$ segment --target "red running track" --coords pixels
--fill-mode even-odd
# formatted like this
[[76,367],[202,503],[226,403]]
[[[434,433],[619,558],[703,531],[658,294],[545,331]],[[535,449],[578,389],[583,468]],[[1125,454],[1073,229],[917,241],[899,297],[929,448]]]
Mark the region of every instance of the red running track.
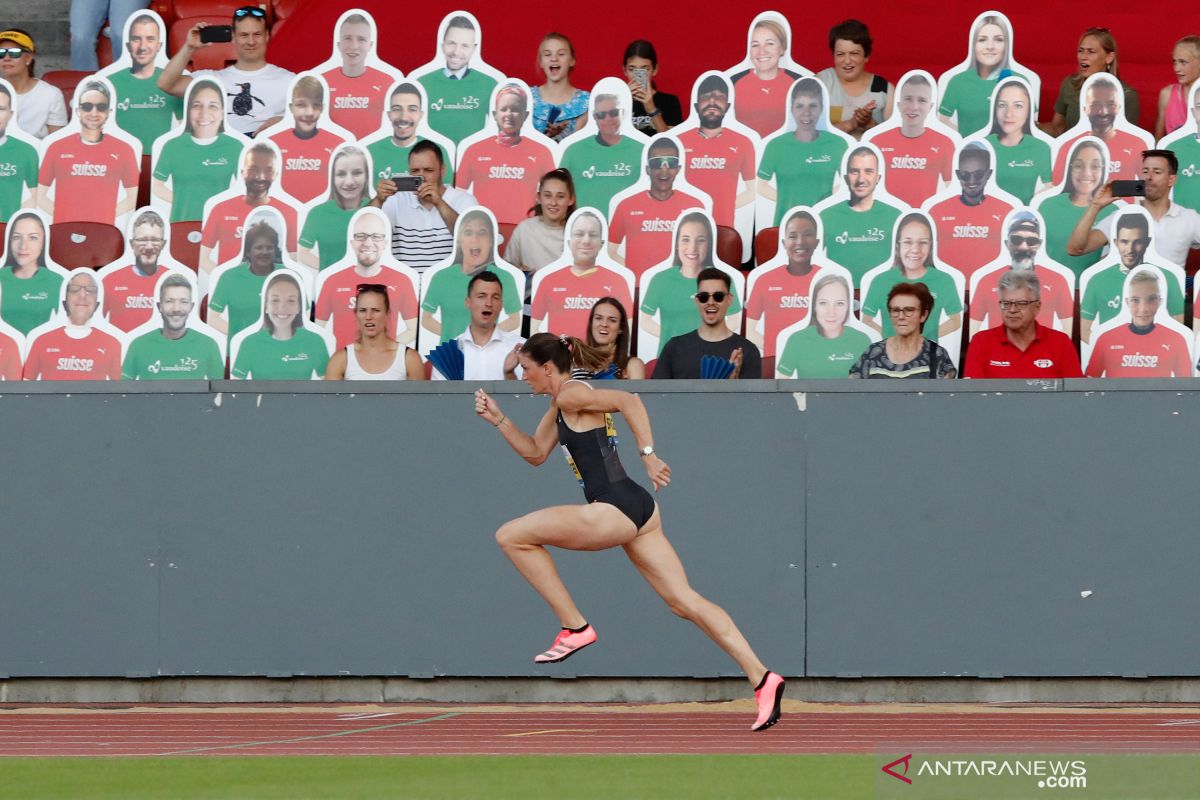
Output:
[[58,712],[50,709],[0,714],[0,756],[361,755],[551,754],[745,754],[874,753],[895,751],[1025,753],[1200,753],[1200,709],[1141,712],[957,712],[880,713],[857,711],[787,712],[778,726],[758,735],[747,730],[753,715],[726,711],[653,712],[595,707],[567,711],[551,706],[533,709],[409,709],[394,705],[372,712],[342,713],[332,710],[261,711],[179,708]]

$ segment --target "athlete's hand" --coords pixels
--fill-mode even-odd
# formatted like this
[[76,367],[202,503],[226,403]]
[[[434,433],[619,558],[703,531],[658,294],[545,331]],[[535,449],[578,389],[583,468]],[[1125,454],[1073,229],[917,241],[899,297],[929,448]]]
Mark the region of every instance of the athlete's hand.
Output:
[[475,392],[475,412],[482,418],[494,426],[503,420],[505,416],[496,403],[484,390],[480,389]]
[[656,455],[650,455],[643,458],[647,473],[656,492],[661,488],[668,486],[670,482],[670,467],[661,459]]

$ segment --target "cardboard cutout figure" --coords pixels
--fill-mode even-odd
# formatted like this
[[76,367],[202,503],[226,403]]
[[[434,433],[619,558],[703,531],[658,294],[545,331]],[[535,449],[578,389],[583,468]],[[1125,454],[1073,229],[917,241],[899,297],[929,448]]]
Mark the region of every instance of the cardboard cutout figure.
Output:
[[1148,212],[1139,206],[1119,207],[1112,220],[1111,246],[1107,255],[1083,273],[1080,280],[1080,330],[1082,363],[1088,364],[1092,327],[1108,322],[1118,315],[1122,306],[1122,287],[1129,272],[1143,265],[1155,266],[1164,274],[1166,291],[1165,311],[1178,322],[1183,323],[1185,277],[1182,268],[1165,260],[1156,249],[1154,241],[1155,225]]
[[130,334],[122,369],[123,380],[219,380],[225,377],[226,351],[225,337],[199,319],[200,296],[196,275],[191,270],[171,268],[160,275],[151,291],[153,302],[150,318]]
[[440,24],[434,59],[409,74],[424,86],[429,99],[428,116],[431,127],[458,145],[469,136],[483,129],[491,107],[488,102],[497,86],[506,76],[483,62],[482,55],[482,33],[479,23],[473,15],[464,11],[455,11],[446,15]]
[[791,28],[785,16],[775,11],[766,11],[755,17],[748,31],[747,56],[743,61],[724,72],[733,84],[739,102],[733,107],[734,117],[764,140],[785,124],[786,99],[794,81],[799,78],[812,76],[812,72],[792,60],[790,52]]
[[[1092,201],[1107,181],[1108,150],[1103,142],[1094,137],[1084,137],[1071,147],[1067,161],[1069,168],[1057,187],[1057,193],[1048,193],[1038,200],[1035,206],[1046,222],[1045,235],[1045,252],[1053,260],[1071,269],[1078,279],[1086,269],[1096,263],[1103,255],[1101,250],[1074,256],[1067,251],[1067,243],[1073,230],[1089,208]],[[1104,220],[1116,211],[1117,206],[1110,204],[1099,211],[1098,221]]]
[[[27,344],[25,337],[22,333],[7,323],[0,319],[0,381],[17,381],[22,380],[23,366]],[[0,290],[0,307],[3,303],[2,289]]]
[[1032,89],[1024,78],[1010,77],[1001,80],[992,98],[992,123],[987,139],[996,156],[996,180],[999,187],[1014,196],[1024,205],[1028,205],[1035,194],[1052,187],[1051,154],[1054,140],[1034,125]]
[[104,290],[103,317],[116,328],[129,333],[144,324],[152,317],[156,302],[155,287],[161,277],[170,269],[184,269],[169,254],[170,232],[161,215],[148,207],[142,207],[133,214],[128,228],[125,251],[119,259],[101,269],[98,273]]
[[491,210],[476,206],[459,215],[455,228],[455,245],[453,254],[439,265],[430,268],[421,275],[421,330],[419,337],[421,351],[424,356],[438,345],[456,338],[469,328],[470,314],[464,304],[470,279],[481,271],[489,270],[500,276],[502,291],[502,307],[494,312],[499,320],[496,327],[507,332],[518,331],[521,323],[525,283],[525,274],[499,257],[497,225]]
[[80,268],[70,272],[60,288],[59,308],[51,319],[28,333],[29,345],[23,369],[24,380],[120,380],[123,351],[127,342],[126,335],[103,320],[98,312],[103,302],[103,288],[92,268]]
[[1109,153],[1108,180],[1135,180],[1141,177],[1142,151],[1154,147],[1154,138],[1152,134],[1128,122],[1124,114],[1124,89],[1116,77],[1107,73],[1097,73],[1085,79],[1080,92],[1081,119],[1079,123],[1058,137],[1053,176],[1056,183],[1061,180],[1065,172],[1067,155],[1075,142],[1087,136],[1093,136],[1104,141]]
[[73,222],[96,222],[124,229],[126,216],[135,206],[139,179],[141,143],[111,121],[115,96],[113,87],[105,78],[92,77],[80,83],[76,89],[73,105],[75,112],[68,125],[43,139],[41,164],[39,172],[39,207],[50,215],[54,223]]
[[443,184],[453,186],[456,149],[453,142],[430,127],[426,117],[427,101],[424,87],[416,80],[401,80],[390,86],[384,107],[382,126],[377,123],[371,136],[361,143],[370,154],[374,172],[373,184],[410,173],[409,157],[413,146],[421,141],[432,140],[438,145],[445,169]]
[[745,297],[745,279],[737,269],[719,260],[716,254],[716,229],[710,211],[695,209],[680,214],[672,226],[674,247],[672,255],[642,275],[637,355],[647,362],[658,357],[669,339],[696,330],[700,324],[700,316],[693,298],[697,290],[697,276],[705,267],[715,267],[731,277],[733,299],[726,311],[726,324],[735,332],[741,331],[742,311],[741,298]]
[[323,79],[311,72],[303,72],[296,76],[289,89],[289,102],[284,117],[280,122],[261,132],[257,138],[271,140],[279,147],[282,158],[282,173],[280,183],[282,189],[301,203],[308,203],[328,191],[329,166],[333,150],[352,138],[349,132],[324,118],[329,90]]
[[672,134],[660,134],[652,139],[645,149],[645,164],[636,184],[614,196],[610,204],[608,252],[613,261],[628,268],[640,279],[642,273],[671,256],[675,222],[683,211],[699,209],[711,212],[711,197],[687,182],[683,159],[684,149]]
[[808,318],[810,289],[816,279],[830,273],[845,274],[846,279],[852,283],[849,271],[827,260],[820,219],[811,208],[802,206],[790,209],[779,229],[781,245],[776,256],[751,271],[747,280],[746,335],[760,350],[765,361],[777,356],[776,343],[782,330]]
[[109,66],[97,74],[107,78],[114,88],[115,122],[124,131],[139,140],[141,145],[140,154],[150,155],[157,138],[171,131],[183,117],[183,100],[159,88],[157,80],[167,62],[167,29],[161,17],[152,10],[138,11],[127,19],[124,30],[125,51]]
[[1057,329],[1068,336],[1072,335],[1074,319],[1075,275],[1069,269],[1050,259],[1042,248],[1045,238],[1046,224],[1041,215],[1023,206],[1010,213],[1004,220],[1004,252],[997,260],[975,271],[970,281],[970,309],[969,336],[973,338],[976,333],[1003,324],[1003,315],[999,305],[999,280],[1009,270],[1029,270],[1035,273],[1040,284],[1040,309],[1035,320],[1041,325]]
[[298,242],[298,261],[313,269],[322,271],[347,257],[347,226],[356,211],[370,204],[372,167],[368,154],[356,144],[342,144],[335,149],[329,160],[328,193],[308,203]]
[[318,324],[332,329],[337,350],[349,346],[356,340],[358,331],[355,314],[358,285],[375,284],[385,287],[388,299],[386,335],[403,346],[416,346],[419,310],[419,276],[413,269],[393,259],[390,248],[391,226],[385,215],[376,208],[364,208],[354,213],[349,222],[349,249],[338,265],[323,271],[317,276],[315,318]]
[[196,79],[189,84],[184,99],[184,123],[181,131],[165,133],[155,141],[153,147],[152,207],[172,222],[200,222],[203,218],[205,205],[210,198],[229,189],[238,171],[239,160],[245,145],[245,138],[225,132],[225,99],[222,84],[212,79]]
[[234,337],[230,348],[231,378],[259,380],[322,380],[334,345],[332,334],[308,321],[309,304],[305,280],[299,275],[287,269],[270,274],[261,288],[260,318]]
[[1163,137],[1158,144],[1158,148],[1169,149],[1174,152],[1179,162],[1179,167],[1171,197],[1173,201],[1186,208],[1200,212],[1200,80],[1192,86],[1188,96],[1189,116],[1183,126]]
[[530,96],[528,86],[520,81],[510,78],[494,90],[488,107],[493,111],[483,131],[467,137],[461,141],[455,183],[458,188],[470,192],[480,204],[490,209],[500,223],[515,224],[526,218],[536,199],[538,182],[545,173],[555,169],[556,144],[533,127],[530,114]]
[[1002,250],[1002,221],[1020,202],[1013,196],[998,187],[995,176],[995,156],[989,144],[981,138],[973,138],[963,143],[957,152],[955,178],[944,191],[927,200],[922,207],[936,223],[938,238],[938,259],[962,272],[968,281],[975,271],[999,257]]
[[1036,119],[1036,103],[1040,93],[1040,79],[1034,71],[1019,64],[1013,55],[1013,27],[1006,16],[996,11],[987,11],[976,17],[971,27],[966,61],[940,75],[938,82],[941,101],[937,111],[941,120],[955,128],[961,136],[966,137],[983,131],[989,124],[993,93],[1001,79],[1013,76],[1025,78],[1030,84],[1035,105],[1032,116]]
[[341,15],[333,30],[333,49],[329,59],[313,69],[329,86],[329,120],[349,133],[351,141],[360,141],[378,131],[380,116],[385,112],[389,87],[404,77],[401,71],[379,58],[376,48],[377,40],[377,26],[370,12],[357,8],[352,8]]
[[558,144],[560,167],[571,171],[575,186],[577,207],[594,207],[607,217],[612,198],[638,181],[640,169],[649,138],[634,127],[631,113],[632,99],[627,85],[617,78],[603,78],[593,87],[590,97],[590,112],[585,126]]
[[1163,301],[1170,279],[1164,271],[1152,265],[1139,265],[1124,276],[1119,297],[1120,311],[1114,318],[1098,327],[1094,346],[1085,348],[1085,377],[1138,378],[1194,377],[1196,358],[1192,332],[1169,315]]
[[632,271],[612,261],[606,252],[607,226],[600,211],[590,207],[582,207],[572,214],[565,228],[565,247],[563,257],[535,272],[532,279],[531,334],[544,331],[571,336],[586,341],[593,306],[599,299],[607,297],[617,299],[628,314],[633,305],[635,278]]
[[943,346],[957,369],[962,332],[963,299],[965,291],[965,280],[959,271],[935,258],[935,228],[927,212],[914,211],[906,214],[897,221],[894,232],[895,244],[892,261],[869,271],[862,281],[862,321],[886,338],[895,333],[887,306],[887,295],[894,285],[902,282],[921,283],[927,286],[934,298],[934,305],[922,329],[924,337]]
[[948,186],[953,176],[954,155],[961,142],[957,132],[942,122],[932,113],[938,104],[937,87],[932,75],[922,69],[905,73],[898,84],[896,110],[887,120],[866,132],[861,140],[876,145],[885,158],[887,170],[886,188],[894,196],[914,208],[918,208],[928,199]]
[[870,143],[860,143],[844,153],[841,163],[842,184],[834,194],[813,208],[821,220],[825,236],[826,255],[830,261],[849,270],[857,287],[868,270],[890,261],[892,255],[892,236],[895,224],[907,206],[883,189],[887,173],[880,150]]
[[6,80],[0,78],[0,219],[6,220],[19,209],[36,207],[37,201],[40,141],[20,128],[15,121],[21,98]]
[[43,212],[31,208],[17,213],[9,219],[5,232],[5,260],[0,272],[0,319],[27,337],[33,329],[47,322],[59,307],[62,285],[68,275],[67,271],[49,258],[50,221]]
[[771,350],[780,354],[776,362],[775,378],[822,379],[848,378],[850,369],[870,346],[874,332],[854,317],[851,280],[845,270],[826,270],[813,281],[805,300],[807,307],[813,310],[807,319],[793,323],[779,332]]

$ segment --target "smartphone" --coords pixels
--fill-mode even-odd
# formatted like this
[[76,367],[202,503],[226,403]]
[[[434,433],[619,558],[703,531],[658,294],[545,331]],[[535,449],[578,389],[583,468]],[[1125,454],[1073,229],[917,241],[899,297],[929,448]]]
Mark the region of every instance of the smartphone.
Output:
[[634,82],[641,86],[645,90],[649,91],[649,70],[645,68],[634,68],[631,70]]
[[200,30],[200,41],[203,43],[225,43],[232,42],[232,25],[208,25]]
[[395,175],[390,179],[396,184],[398,192],[414,192],[418,190],[424,181],[422,176],[414,175]]
[[1112,183],[1112,193],[1114,197],[1145,197],[1145,180],[1137,179],[1139,180],[1114,180]]

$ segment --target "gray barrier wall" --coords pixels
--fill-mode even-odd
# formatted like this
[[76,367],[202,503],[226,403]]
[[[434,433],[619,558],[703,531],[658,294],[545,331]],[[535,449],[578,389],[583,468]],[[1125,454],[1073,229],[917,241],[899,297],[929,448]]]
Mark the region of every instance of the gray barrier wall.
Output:
[[[537,470],[525,464],[472,411],[473,384],[219,384],[29,385],[0,396],[4,505],[0,535],[0,677],[203,675],[721,676],[737,674],[734,664],[694,628],[671,615],[619,551],[555,554],[567,585],[600,634],[600,645],[556,667],[534,667],[530,658],[551,643],[557,622],[495,546],[492,533],[505,520],[544,505],[582,502],[581,492],[558,454]],[[1187,634],[1200,616],[1200,542],[1191,501],[1194,455],[1200,447],[1200,381],[921,384],[756,381],[635,383],[651,413],[657,447],[673,468],[673,484],[659,496],[667,530],[696,588],[727,609],[768,664],[789,676],[1200,676],[1200,643]],[[506,412],[528,431],[544,413],[547,399],[518,395],[524,384],[492,385]],[[622,423],[625,462],[635,479],[645,478]]]

